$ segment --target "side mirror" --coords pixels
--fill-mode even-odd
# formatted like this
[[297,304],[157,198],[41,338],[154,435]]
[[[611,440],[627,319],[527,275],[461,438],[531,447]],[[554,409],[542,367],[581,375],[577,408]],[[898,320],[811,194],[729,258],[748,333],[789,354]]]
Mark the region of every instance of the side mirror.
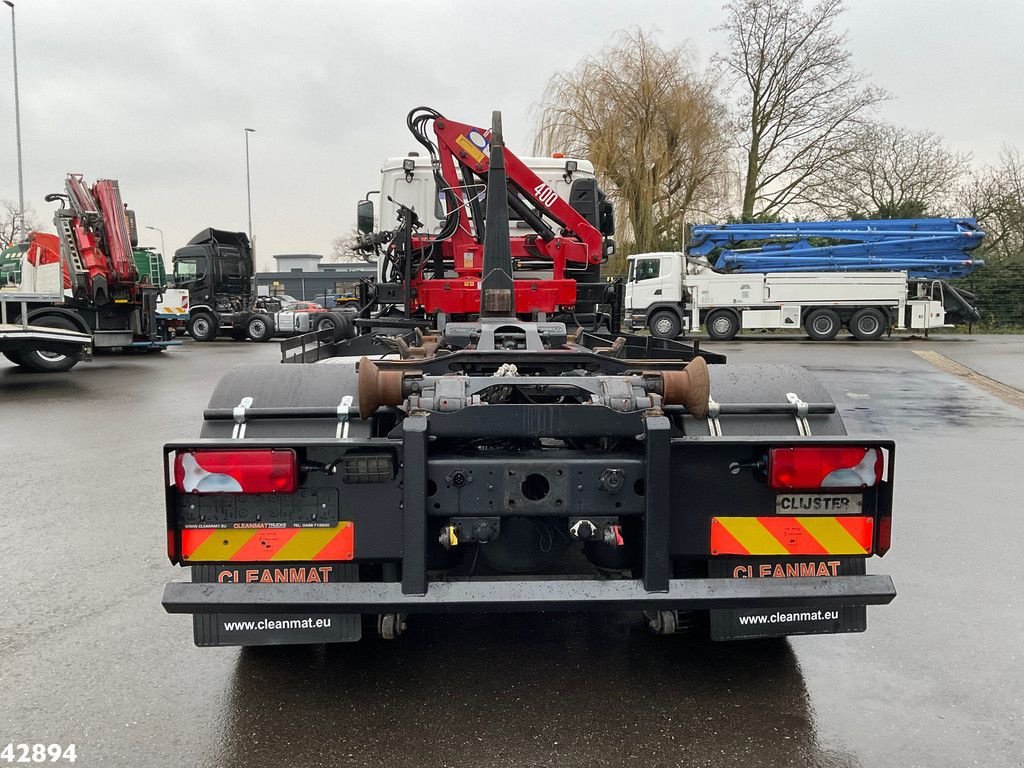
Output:
[[599,230],[605,237],[609,237],[615,234],[615,228],[613,204],[609,201],[601,201],[599,204]]
[[373,232],[374,222],[374,205],[372,201],[368,200],[360,200],[357,205],[357,227],[358,231],[364,234],[369,234]]

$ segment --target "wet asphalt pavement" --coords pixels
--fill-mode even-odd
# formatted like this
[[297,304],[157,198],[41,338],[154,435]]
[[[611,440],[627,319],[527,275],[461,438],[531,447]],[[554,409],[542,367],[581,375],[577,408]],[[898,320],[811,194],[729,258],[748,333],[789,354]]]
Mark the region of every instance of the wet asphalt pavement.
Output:
[[868,569],[893,575],[900,596],[889,606],[870,608],[867,633],[740,644],[713,644],[685,637],[654,638],[628,616],[575,615],[415,618],[399,642],[248,651],[194,648],[189,618],[164,614],[159,601],[164,583],[185,576],[166,562],[159,447],[167,440],[194,438],[209,393],[222,372],[235,363],[276,360],[277,346],[240,343],[191,344],[160,355],[98,357],[65,375],[24,374],[0,360],[0,544],[0,748],[10,742],[77,744],[78,766],[625,766],[1022,766],[1024,758],[1024,412],[931,365],[912,351],[932,349],[1009,384],[1024,388],[1024,337],[937,336],[930,340],[820,343],[759,339],[708,346],[738,362],[796,362],[813,369],[833,394],[852,433],[897,439],[893,551]]

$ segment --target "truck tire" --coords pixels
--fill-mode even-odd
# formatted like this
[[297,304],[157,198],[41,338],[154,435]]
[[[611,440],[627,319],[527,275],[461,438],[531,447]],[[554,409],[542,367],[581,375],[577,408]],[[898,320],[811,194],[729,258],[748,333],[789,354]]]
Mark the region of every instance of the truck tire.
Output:
[[706,329],[709,338],[719,341],[730,341],[738,334],[740,327],[738,316],[734,312],[727,310],[716,310],[708,315],[705,322]]
[[246,332],[249,338],[256,342],[268,342],[273,338],[275,330],[273,320],[269,315],[259,313],[250,317],[246,324]]
[[315,331],[321,331],[327,329],[332,331],[332,337],[333,341],[338,341],[349,337],[349,332],[351,328],[351,323],[349,319],[339,312],[329,312],[317,317],[312,326]]
[[190,336],[197,342],[209,342],[216,339],[218,332],[218,323],[214,317],[208,313],[204,312],[200,312],[189,319],[187,326],[187,330]]
[[676,313],[670,310],[658,310],[651,314],[648,320],[648,328],[651,335],[657,338],[674,339],[680,335],[681,331],[681,324]]
[[879,339],[887,329],[886,318],[882,312],[873,308],[865,308],[856,312],[849,321],[849,330],[854,337],[862,341],[873,341]]
[[814,340],[823,341],[829,341],[835,338],[841,327],[841,322],[837,313],[832,310],[822,308],[811,311],[805,321],[804,327],[809,337]]
[[[65,372],[74,367],[78,361],[77,357],[53,352],[46,352],[38,350],[22,351],[17,355],[20,360],[20,365],[33,371],[46,373]],[[31,320],[33,325],[64,330],[80,332],[80,328],[67,318],[56,316],[49,316]]]

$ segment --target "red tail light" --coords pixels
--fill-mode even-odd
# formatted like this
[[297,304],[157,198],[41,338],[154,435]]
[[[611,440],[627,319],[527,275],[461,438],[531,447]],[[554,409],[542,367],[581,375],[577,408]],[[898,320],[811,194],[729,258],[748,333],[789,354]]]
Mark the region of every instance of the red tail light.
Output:
[[178,490],[187,493],[291,493],[297,489],[297,457],[294,450],[257,449],[237,450],[182,450],[177,452],[174,463],[174,481]]
[[823,488],[842,489],[857,489],[876,485],[882,480],[883,458],[881,449],[861,446],[820,446],[816,447],[776,448],[769,450],[769,480],[772,487],[778,489],[797,489],[806,490]]

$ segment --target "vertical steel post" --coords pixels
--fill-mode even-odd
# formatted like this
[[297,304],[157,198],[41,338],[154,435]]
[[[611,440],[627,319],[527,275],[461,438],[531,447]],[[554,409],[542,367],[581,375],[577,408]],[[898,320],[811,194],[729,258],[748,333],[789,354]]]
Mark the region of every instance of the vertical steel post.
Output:
[[402,594],[427,594],[426,556],[427,542],[426,488],[428,427],[427,417],[421,414],[407,416],[402,422],[403,446],[403,517]]
[[19,89],[16,39],[15,6],[12,0],[2,0],[11,8],[11,20],[15,110],[16,128],[17,156],[19,202],[19,242],[24,241],[26,236],[25,227],[25,211],[23,181],[23,171]]
[[249,141],[249,134],[256,131],[250,128],[244,128],[245,144],[246,164],[247,203],[248,221],[248,234],[250,246],[255,258],[255,250],[253,238],[253,233],[251,203],[251,181],[250,164]]
[[160,236],[161,246],[161,261],[163,261],[165,270],[166,270],[166,255],[164,235],[163,230],[160,228],[146,225],[145,228],[146,229],[158,232]]
[[671,425],[667,416],[645,416],[645,496],[643,581],[645,589],[650,592],[668,592],[671,575],[671,562],[669,554],[670,522],[670,481]]

